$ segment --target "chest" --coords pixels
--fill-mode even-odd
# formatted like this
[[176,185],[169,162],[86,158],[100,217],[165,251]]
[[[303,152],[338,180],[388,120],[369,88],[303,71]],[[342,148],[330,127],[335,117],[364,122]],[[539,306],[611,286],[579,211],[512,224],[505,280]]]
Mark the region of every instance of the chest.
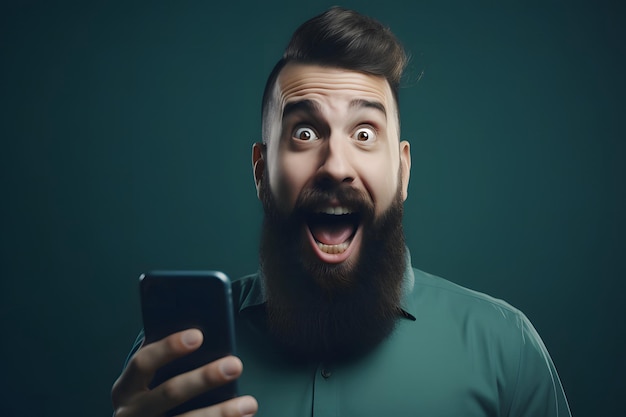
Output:
[[497,416],[500,406],[496,375],[488,357],[478,352],[464,348],[454,334],[431,334],[430,338],[420,337],[411,323],[399,326],[391,337],[369,355],[349,362],[296,364],[288,362],[257,337],[254,345],[248,344],[239,351],[244,364],[244,372],[240,382],[240,393],[253,395],[260,404],[257,416],[322,417],[337,417],[342,416],[377,417],[390,415],[442,417],[447,416]]

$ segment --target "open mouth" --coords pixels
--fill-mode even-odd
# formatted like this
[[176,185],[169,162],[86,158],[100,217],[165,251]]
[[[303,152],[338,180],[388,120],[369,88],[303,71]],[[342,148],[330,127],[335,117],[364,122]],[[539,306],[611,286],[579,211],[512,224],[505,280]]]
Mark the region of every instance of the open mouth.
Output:
[[[307,225],[312,239],[320,255],[348,255],[346,252],[350,247],[357,234],[361,220],[361,215],[347,207],[343,206],[328,206],[322,208],[307,216]],[[336,256],[336,261],[340,261],[343,256]]]

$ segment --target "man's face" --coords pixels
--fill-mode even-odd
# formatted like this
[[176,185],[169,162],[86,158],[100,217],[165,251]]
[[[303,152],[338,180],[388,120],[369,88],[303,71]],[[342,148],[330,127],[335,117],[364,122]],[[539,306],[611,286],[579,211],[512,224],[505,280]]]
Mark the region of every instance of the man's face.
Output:
[[[269,189],[280,213],[287,216],[299,208],[305,220],[301,223],[302,255],[310,261],[331,265],[355,265],[360,255],[365,224],[359,199],[369,206],[375,219],[379,217],[392,205],[400,191],[402,200],[406,199],[410,168],[409,143],[399,140],[399,132],[397,108],[389,85],[385,78],[337,68],[292,63],[285,66],[278,77],[273,94],[273,105],[265,121],[268,134],[265,153],[260,144],[255,145],[253,152],[254,173],[259,195],[265,191],[261,184],[264,175],[268,175]],[[360,194],[358,199],[342,198],[341,188]],[[306,195],[314,190],[321,191],[315,198],[307,200]],[[303,199],[314,203],[297,207]]]

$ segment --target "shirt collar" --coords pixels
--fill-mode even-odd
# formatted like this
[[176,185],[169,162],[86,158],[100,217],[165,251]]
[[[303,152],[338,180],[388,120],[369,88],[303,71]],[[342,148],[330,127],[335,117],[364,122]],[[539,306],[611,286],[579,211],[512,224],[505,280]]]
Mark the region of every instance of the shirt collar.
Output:
[[[405,253],[405,268],[402,286],[402,298],[399,306],[403,317],[410,320],[415,321],[415,299],[412,295],[415,288],[415,278],[412,266],[410,253],[407,247]],[[242,300],[239,310],[240,313],[247,309],[265,304],[266,298],[265,289],[263,283],[262,271],[259,269],[253,281],[249,291]]]

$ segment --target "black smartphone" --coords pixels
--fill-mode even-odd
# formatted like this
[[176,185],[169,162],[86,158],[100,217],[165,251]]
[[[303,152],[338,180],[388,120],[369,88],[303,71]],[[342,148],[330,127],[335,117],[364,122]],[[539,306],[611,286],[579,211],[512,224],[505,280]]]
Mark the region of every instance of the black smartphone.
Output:
[[[221,271],[154,271],[140,275],[140,289],[142,313],[146,345],[176,332],[191,328],[197,328],[203,332],[203,343],[197,350],[186,356],[176,359],[158,370],[150,386],[155,387],[176,375],[195,369],[224,356],[235,354],[235,344],[231,288],[229,278]],[[237,382],[232,382],[202,394],[171,410],[165,415],[172,416],[227,400],[237,396]]]

